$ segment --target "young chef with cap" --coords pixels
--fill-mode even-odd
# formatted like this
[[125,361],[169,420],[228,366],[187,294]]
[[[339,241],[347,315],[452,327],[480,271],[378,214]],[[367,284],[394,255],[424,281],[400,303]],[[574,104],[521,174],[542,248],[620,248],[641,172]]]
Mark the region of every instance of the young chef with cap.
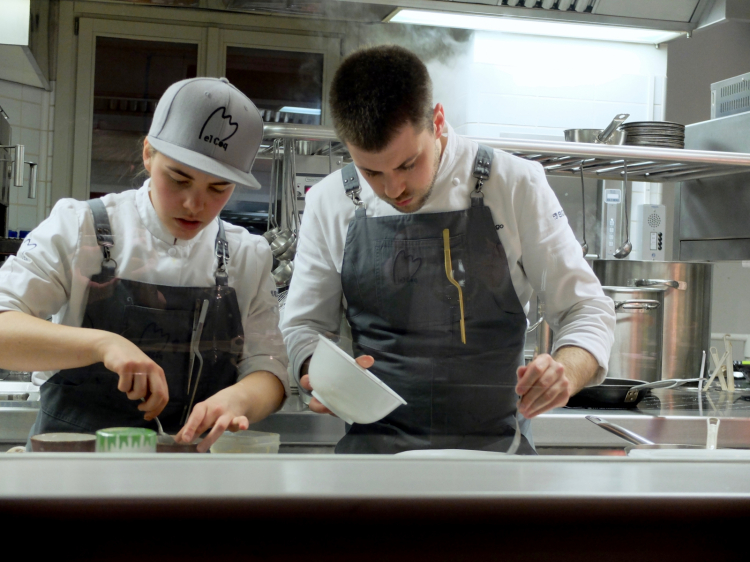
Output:
[[150,177],[141,188],[85,202],[65,198],[55,205],[49,217],[27,236],[17,256],[8,260],[0,270],[0,362],[5,369],[34,370],[34,381],[41,384],[41,408],[31,434],[58,432],[91,432],[110,426],[154,426],[157,415],[166,430],[186,442],[210,430],[198,449],[204,451],[227,429],[237,431],[277,410],[288,391],[285,348],[278,327],[278,309],[275,285],[271,276],[272,256],[266,240],[217,218],[236,186],[260,187],[250,171],[262,139],[263,122],[255,105],[225,79],[195,78],[172,84],[161,98],[143,148],[143,163]]
[[[615,321],[614,309],[588,265],[540,165],[480,145],[456,134],[446,122],[442,104],[432,105],[431,83],[426,67],[416,56],[403,48],[384,46],[358,51],[344,60],[334,77],[330,97],[335,129],[349,150],[354,163],[320,181],[307,195],[304,218],[282,328],[295,375],[306,390],[312,389],[306,370],[319,333],[337,332],[343,302],[357,359],[408,402],[378,423],[351,426],[336,448],[336,453],[393,453],[413,449],[478,449],[507,451],[520,423],[523,438],[519,452],[534,453],[528,419],[565,404],[570,396],[588,384],[596,384],[605,377]],[[540,355],[524,367],[525,316],[533,287],[545,299],[546,317],[555,334],[553,355]],[[313,397],[309,407],[320,414],[329,411]],[[461,288],[463,305],[449,272]]]

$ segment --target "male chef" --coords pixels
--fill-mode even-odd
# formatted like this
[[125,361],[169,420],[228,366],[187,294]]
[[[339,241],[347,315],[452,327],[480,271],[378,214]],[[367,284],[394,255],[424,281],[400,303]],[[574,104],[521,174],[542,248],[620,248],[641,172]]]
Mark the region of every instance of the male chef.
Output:
[[[335,74],[329,97],[336,133],[348,149],[354,162],[324,179],[308,193],[294,273],[286,304],[282,330],[296,377],[304,391],[311,390],[307,368],[319,333],[333,333],[339,330],[342,309],[351,328],[355,358],[408,402],[377,423],[351,425],[335,449],[337,453],[390,453],[422,449],[470,449],[507,452],[519,429],[523,436],[518,453],[534,454],[529,419],[566,403],[572,394],[605,378],[615,322],[614,308],[588,264],[540,165],[479,144],[456,134],[447,122],[442,104],[432,102],[431,82],[425,65],[411,52],[393,45],[360,50],[347,57]],[[524,348],[529,300],[533,288],[545,304],[546,318],[555,334],[553,355],[539,355],[524,367]],[[330,412],[313,397],[309,408],[318,413]]]

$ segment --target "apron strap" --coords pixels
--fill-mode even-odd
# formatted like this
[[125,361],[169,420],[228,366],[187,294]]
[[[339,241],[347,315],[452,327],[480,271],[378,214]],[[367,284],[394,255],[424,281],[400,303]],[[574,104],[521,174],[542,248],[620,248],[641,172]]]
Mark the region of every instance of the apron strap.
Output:
[[111,258],[110,250],[114,245],[114,238],[112,234],[109,218],[104,204],[99,197],[87,201],[92,211],[97,242],[101,248],[104,258],[102,262],[102,275],[112,278],[115,276],[115,272],[117,265],[116,261]]
[[227,243],[223,221],[218,217],[217,217],[219,229],[216,237],[215,246],[216,255],[218,260],[217,267],[215,274],[216,285],[226,286],[228,283],[228,276],[226,270],[226,266],[229,260],[228,241]]
[[474,164],[473,176],[478,179],[474,190],[471,195],[472,201],[472,205],[479,205],[483,204],[483,195],[482,190],[483,184],[490,176],[490,172],[494,155],[494,151],[486,145],[479,144],[477,153]]
[[358,210],[366,208],[365,204],[361,200],[359,196],[361,192],[359,180],[354,163],[353,162],[346,165],[341,171],[346,194],[352,201]]

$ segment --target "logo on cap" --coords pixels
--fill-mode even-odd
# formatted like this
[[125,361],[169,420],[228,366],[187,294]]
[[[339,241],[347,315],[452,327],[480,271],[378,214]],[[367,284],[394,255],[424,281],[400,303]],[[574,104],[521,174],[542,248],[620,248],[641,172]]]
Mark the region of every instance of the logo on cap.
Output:
[[[233,136],[238,131],[238,123],[232,121],[232,116],[225,113],[226,107],[223,106],[216,109],[208,118],[205,122],[199,134],[199,138],[205,142],[218,146],[226,151],[228,147],[227,140]],[[222,138],[221,137],[222,126],[224,125],[224,119],[234,129],[230,134]],[[222,115],[217,115],[220,110]]]

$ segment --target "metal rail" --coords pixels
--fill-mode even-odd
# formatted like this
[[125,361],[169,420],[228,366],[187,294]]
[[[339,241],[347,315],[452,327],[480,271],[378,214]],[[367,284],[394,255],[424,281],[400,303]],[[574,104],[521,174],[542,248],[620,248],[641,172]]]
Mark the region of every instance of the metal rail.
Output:
[[[629,180],[644,182],[678,182],[746,172],[750,172],[750,154],[647,147],[623,145],[616,146],[558,141],[533,141],[517,139],[497,139],[470,137],[475,141],[541,164],[548,175],[567,176],[577,176],[582,162],[585,177],[601,179],[622,180],[625,163],[627,164]],[[328,151],[328,141],[339,141],[332,128],[321,126],[271,123],[265,125],[264,134],[265,139],[284,138],[308,141],[326,141],[321,151]]]

